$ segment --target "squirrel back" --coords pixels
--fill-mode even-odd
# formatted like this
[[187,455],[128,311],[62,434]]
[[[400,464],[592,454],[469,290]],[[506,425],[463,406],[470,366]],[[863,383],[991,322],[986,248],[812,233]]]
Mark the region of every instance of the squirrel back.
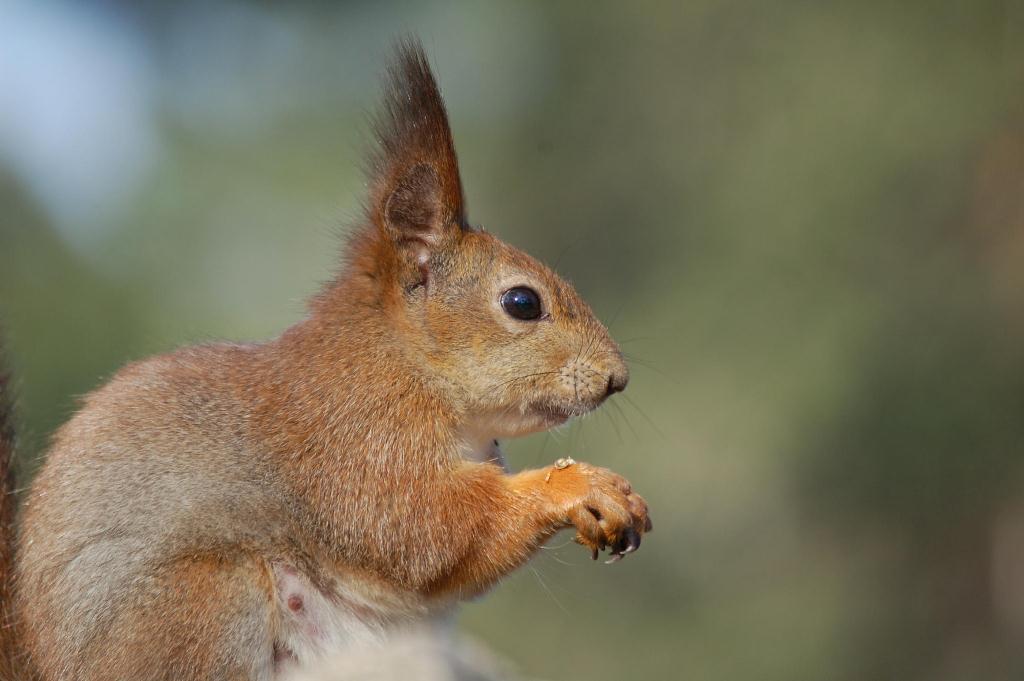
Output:
[[15,678],[17,657],[14,614],[12,604],[14,552],[16,535],[15,526],[15,479],[14,466],[15,438],[13,420],[13,406],[9,391],[10,377],[4,366],[0,365],[0,681],[8,681]]

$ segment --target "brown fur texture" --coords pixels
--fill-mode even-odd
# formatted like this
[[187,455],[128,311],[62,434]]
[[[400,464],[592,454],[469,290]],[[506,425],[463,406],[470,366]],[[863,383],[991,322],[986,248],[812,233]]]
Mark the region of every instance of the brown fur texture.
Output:
[[[21,642],[39,679],[271,679],[347,640],[374,636],[447,610],[457,601],[480,593],[527,560],[550,535],[573,524],[586,547],[622,555],[635,549],[650,525],[645,504],[624,479],[604,469],[581,463],[508,474],[494,440],[542,430],[593,409],[627,382],[627,369],[615,343],[572,287],[539,262],[466,223],[461,181],[442,100],[421,47],[407,40],[399,46],[376,131],[380,144],[372,160],[366,223],[353,235],[341,273],[312,300],[308,317],[266,344],[191,347],[130,365],[85,399],[80,411],[61,428],[26,501],[17,567],[17,610],[24,632]],[[525,321],[511,317],[499,303],[504,291],[522,285],[538,292],[544,311],[540,319]]]
[[15,540],[15,486],[13,464],[15,444],[11,398],[9,394],[9,376],[0,366],[0,681],[15,679],[17,657],[15,620],[13,616],[11,575],[13,571]]

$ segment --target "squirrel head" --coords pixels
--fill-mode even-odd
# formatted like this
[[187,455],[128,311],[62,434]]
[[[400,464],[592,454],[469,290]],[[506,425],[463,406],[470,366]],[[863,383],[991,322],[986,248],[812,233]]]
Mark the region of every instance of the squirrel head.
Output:
[[377,149],[370,159],[366,226],[354,235],[348,251],[349,263],[341,278],[321,296],[321,304],[355,305],[380,318],[388,342],[396,343],[409,369],[445,395],[469,426],[495,437],[509,437],[547,429],[596,408],[608,396],[625,388],[629,373],[619,348],[572,286],[540,262],[482,230],[470,226],[466,218],[462,186],[445,107],[422,47],[411,39],[398,44],[397,55],[389,68],[384,104],[374,126]]

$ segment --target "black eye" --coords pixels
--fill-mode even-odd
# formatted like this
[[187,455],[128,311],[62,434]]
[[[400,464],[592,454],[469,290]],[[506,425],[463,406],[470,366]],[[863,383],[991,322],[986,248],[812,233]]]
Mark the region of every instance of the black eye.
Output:
[[530,288],[522,287],[517,287],[508,290],[502,296],[500,301],[503,308],[510,316],[522,320],[536,320],[541,316],[542,312],[540,299],[537,293]]

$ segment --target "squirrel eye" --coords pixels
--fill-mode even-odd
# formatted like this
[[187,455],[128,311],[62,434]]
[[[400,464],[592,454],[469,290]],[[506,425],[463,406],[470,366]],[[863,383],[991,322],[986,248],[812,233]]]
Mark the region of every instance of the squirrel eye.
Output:
[[535,320],[541,317],[542,311],[540,298],[536,292],[529,288],[523,287],[515,287],[505,292],[500,299],[501,305],[510,316],[522,320]]

